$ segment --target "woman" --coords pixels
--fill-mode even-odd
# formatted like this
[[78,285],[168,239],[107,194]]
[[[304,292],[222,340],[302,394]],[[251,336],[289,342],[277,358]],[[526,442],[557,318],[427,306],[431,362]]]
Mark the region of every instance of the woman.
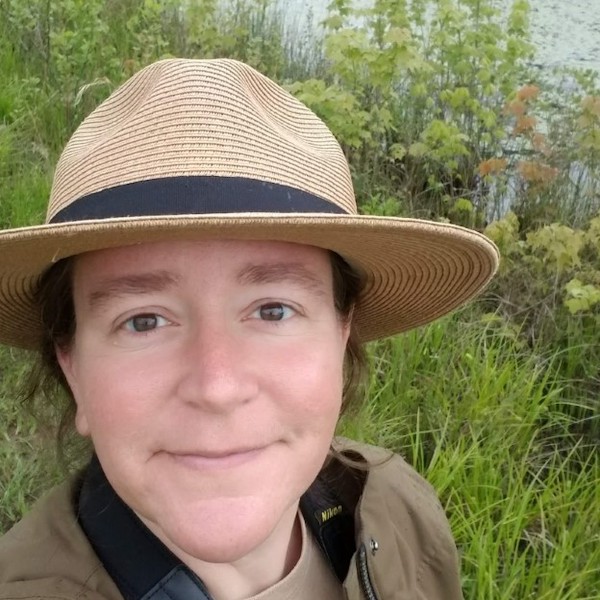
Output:
[[181,599],[452,599],[461,597],[456,552],[446,519],[432,489],[401,459],[382,450],[333,438],[338,417],[349,400],[362,358],[361,343],[426,323],[466,302],[485,286],[497,267],[497,250],[484,236],[454,226],[415,220],[358,216],[347,163],[337,142],[317,116],[271,81],[244,64],[229,60],[164,60],[145,68],[116,91],[82,123],[67,145],[57,167],[45,225],[0,233],[0,342],[40,350],[43,361],[71,398],[77,432],[91,439],[95,454],[86,470],[53,491],[0,540],[0,598]]

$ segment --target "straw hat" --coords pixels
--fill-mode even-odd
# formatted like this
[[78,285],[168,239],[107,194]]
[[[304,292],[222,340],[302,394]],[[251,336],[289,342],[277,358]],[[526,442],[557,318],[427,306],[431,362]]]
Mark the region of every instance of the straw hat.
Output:
[[251,67],[233,60],[202,60],[168,59],[146,67],[121,86],[83,122],[68,143],[57,165],[45,225],[0,231],[0,343],[35,349],[40,339],[39,310],[32,300],[40,274],[58,260],[88,251],[160,240],[203,239],[279,240],[332,249],[365,274],[367,284],[354,315],[361,339],[365,341],[397,333],[431,321],[465,303],[483,288],[497,269],[498,255],[496,247],[484,235],[456,226],[419,220],[358,215],[348,166],[340,147],[326,126],[304,105]]

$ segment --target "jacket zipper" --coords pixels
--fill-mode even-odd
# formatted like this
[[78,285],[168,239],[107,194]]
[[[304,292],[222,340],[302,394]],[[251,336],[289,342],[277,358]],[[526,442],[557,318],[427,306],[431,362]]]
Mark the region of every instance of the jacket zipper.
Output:
[[378,600],[372,585],[369,573],[367,561],[367,551],[365,545],[361,543],[357,555],[357,567],[359,578],[360,587],[366,600]]

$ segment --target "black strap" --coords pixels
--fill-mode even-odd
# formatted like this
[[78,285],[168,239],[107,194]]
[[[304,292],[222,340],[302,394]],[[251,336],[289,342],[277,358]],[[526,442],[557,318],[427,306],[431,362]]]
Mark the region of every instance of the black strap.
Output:
[[[95,455],[84,474],[78,505],[79,522],[100,560],[126,600],[213,600],[200,579],[172,553],[139,519],[114,491],[105,476],[98,460]],[[300,507],[309,529],[314,535],[340,581],[345,579],[355,547],[353,506],[346,506],[334,492],[324,471],[300,500]]]
[[344,210],[332,202],[302,190],[287,186],[243,177],[191,176],[180,176],[141,181],[109,188],[78,198],[60,211],[51,219],[50,223],[60,223],[94,219],[109,219],[123,217],[140,217],[178,215],[195,215],[260,212],[286,214],[313,213],[344,214]]
[[355,551],[355,528],[353,512],[337,496],[333,495],[323,478],[319,476],[308,491],[300,500],[300,507],[306,523],[309,529],[315,537],[340,582],[344,581],[348,572],[350,562]]
[[[300,505],[305,521],[315,537],[340,582],[345,581],[352,558],[356,550],[355,512],[361,498],[368,474],[368,469],[364,458],[357,452],[345,449],[342,453],[350,462],[333,457],[329,458],[316,479],[300,501]],[[358,467],[349,466],[353,461]]]
[[140,600],[184,600],[182,599],[199,600],[210,599],[209,595],[198,578],[193,575],[185,566],[181,565],[174,568],[157,583],[154,588],[150,589]]

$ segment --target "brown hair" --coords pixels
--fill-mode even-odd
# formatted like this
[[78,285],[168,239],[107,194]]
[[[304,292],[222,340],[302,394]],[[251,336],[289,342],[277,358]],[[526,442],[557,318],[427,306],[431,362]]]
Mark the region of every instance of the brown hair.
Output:
[[330,252],[333,276],[333,287],[335,307],[340,317],[346,321],[350,321],[350,333],[346,348],[344,370],[344,385],[342,397],[342,414],[353,410],[359,403],[362,393],[362,385],[364,381],[367,369],[367,360],[364,346],[359,338],[357,329],[352,321],[352,314],[364,286],[364,279],[361,274],[336,253]]
[[[72,285],[74,259],[66,258],[53,265],[42,275],[37,289],[36,300],[39,307],[43,333],[39,348],[39,356],[34,360],[22,394],[26,402],[33,408],[36,401],[54,405],[59,416],[57,443],[59,457],[66,463],[66,447],[74,431],[74,421],[76,406],[73,396],[57,359],[56,348],[68,348],[73,341],[76,325]],[[344,379],[342,415],[359,405],[361,394],[361,387],[366,371],[366,354],[357,332],[351,321],[353,312],[364,284],[364,278],[338,254],[330,252],[333,280],[334,302],[340,319],[350,322],[350,333],[344,361]]]

